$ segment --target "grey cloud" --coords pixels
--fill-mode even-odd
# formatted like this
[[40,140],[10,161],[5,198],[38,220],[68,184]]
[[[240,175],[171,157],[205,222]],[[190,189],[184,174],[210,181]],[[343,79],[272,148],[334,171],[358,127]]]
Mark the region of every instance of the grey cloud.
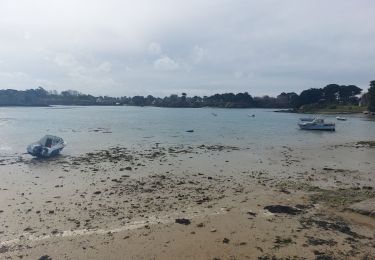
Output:
[[158,58],[158,59],[154,61],[154,65],[155,69],[162,70],[171,71],[176,70],[180,67],[178,63],[174,60],[168,57],[169,56],[163,56],[165,57]]
[[162,52],[162,48],[160,44],[155,42],[153,42],[149,44],[148,49],[149,53],[153,55],[160,55]]
[[35,87],[41,84],[46,88],[61,90],[73,88],[83,92],[99,95],[124,95],[145,94],[162,95],[171,93],[210,94],[220,91],[246,91],[256,95],[270,94],[275,95],[283,91],[298,91],[310,87],[318,87],[334,82],[345,84],[356,84],[366,89],[369,81],[374,79],[375,57],[375,2],[368,0],[329,1],[317,0],[254,0],[181,1],[163,0],[147,1],[87,0],[77,1],[69,0],[62,2],[44,0],[20,1],[2,0],[0,6],[0,88],[10,87],[20,89]]

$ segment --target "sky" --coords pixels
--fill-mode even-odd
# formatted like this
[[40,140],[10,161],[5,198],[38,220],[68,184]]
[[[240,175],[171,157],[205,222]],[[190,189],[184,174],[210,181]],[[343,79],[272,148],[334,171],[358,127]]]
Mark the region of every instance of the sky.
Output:
[[229,92],[248,92],[254,96],[269,95],[274,96],[284,92],[298,92],[313,87],[323,87],[329,83],[353,84],[366,89],[370,81],[375,79],[375,1],[369,0],[156,0],[0,0],[0,89],[29,89],[41,86],[46,89],[60,91],[70,89],[95,95],[123,96],[146,95],[163,96],[185,92],[190,96]]

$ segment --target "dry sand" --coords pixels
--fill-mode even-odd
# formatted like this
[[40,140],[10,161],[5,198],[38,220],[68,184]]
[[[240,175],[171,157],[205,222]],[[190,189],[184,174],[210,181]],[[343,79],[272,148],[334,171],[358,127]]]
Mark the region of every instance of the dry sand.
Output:
[[0,259],[274,259],[375,259],[375,218],[349,208],[360,201],[368,201],[375,198],[375,149],[372,142],[364,142],[310,147],[265,147],[261,149],[219,146],[169,147],[162,146],[134,149],[115,147],[76,157],[61,156],[51,160],[36,160],[26,156],[14,158],[4,158],[0,160],[1,181],[0,186]]

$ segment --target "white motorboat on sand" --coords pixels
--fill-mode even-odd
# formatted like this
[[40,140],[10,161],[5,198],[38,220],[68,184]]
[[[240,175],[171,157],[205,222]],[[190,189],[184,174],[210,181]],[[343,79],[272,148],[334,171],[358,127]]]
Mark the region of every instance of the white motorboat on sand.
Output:
[[32,155],[38,157],[49,157],[54,156],[59,154],[66,145],[66,142],[61,138],[56,136],[50,135],[46,135],[38,141],[27,146],[27,152]]

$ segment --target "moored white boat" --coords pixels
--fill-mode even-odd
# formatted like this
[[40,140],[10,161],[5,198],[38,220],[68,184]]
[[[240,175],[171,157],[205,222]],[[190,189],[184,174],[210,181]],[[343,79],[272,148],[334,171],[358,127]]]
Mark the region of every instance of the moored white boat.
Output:
[[325,124],[324,119],[319,118],[315,118],[313,121],[303,122],[302,122],[298,124],[301,130],[316,130],[331,131],[335,131],[335,123],[326,123]]
[[342,121],[346,121],[347,119],[348,118],[344,117],[337,116],[336,119]]

